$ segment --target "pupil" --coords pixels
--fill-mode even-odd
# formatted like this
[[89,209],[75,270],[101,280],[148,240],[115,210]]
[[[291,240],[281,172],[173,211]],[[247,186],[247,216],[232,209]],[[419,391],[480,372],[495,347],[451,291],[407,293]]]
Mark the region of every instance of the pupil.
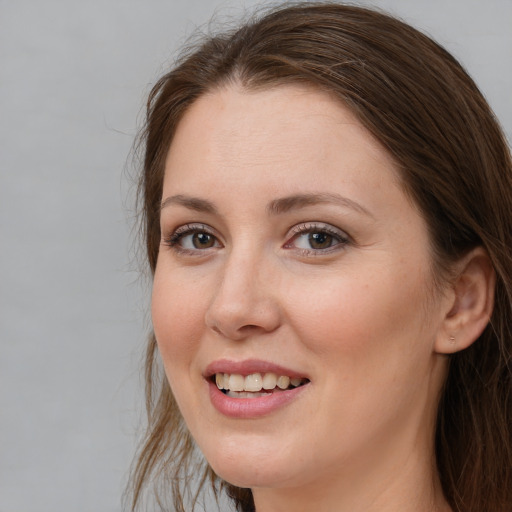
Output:
[[193,235],[193,244],[195,248],[208,248],[213,246],[213,237],[210,235],[206,233],[197,233]]
[[332,242],[332,236],[327,233],[323,233],[311,233],[309,236],[309,242],[312,248],[321,249],[330,247]]

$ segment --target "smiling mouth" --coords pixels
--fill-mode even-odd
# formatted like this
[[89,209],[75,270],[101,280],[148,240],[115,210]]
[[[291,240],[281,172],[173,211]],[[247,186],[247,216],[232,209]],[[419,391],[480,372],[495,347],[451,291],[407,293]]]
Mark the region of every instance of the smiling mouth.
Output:
[[211,379],[216,385],[218,389],[226,395],[233,398],[255,398],[300,387],[310,382],[308,378],[292,377],[284,375],[278,375],[269,371],[268,373],[255,373],[245,376],[239,374],[217,373],[212,375]]

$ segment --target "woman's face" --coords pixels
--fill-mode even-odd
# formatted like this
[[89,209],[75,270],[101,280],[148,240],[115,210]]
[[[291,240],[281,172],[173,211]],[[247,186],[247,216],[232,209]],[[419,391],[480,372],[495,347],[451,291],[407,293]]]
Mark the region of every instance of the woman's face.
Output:
[[241,487],[303,488],[342,477],[346,483],[355,475],[395,469],[425,455],[430,463],[436,405],[446,366],[432,347],[447,308],[441,295],[434,292],[428,238],[424,220],[402,190],[393,160],[346,108],[320,92],[289,85],[252,93],[233,86],[202,96],[188,111],[179,125],[166,161],[161,214],[162,239],[154,281],[152,312],[155,333],[169,382],[189,429],[213,469],[226,480]]

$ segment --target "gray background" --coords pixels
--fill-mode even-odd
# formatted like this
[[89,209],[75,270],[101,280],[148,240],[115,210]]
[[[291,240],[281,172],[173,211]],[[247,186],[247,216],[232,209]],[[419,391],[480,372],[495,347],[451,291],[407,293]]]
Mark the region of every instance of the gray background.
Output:
[[[141,1],[89,0],[0,0],[0,512],[96,512],[121,510],[120,500],[136,440],[142,411],[141,380],[138,373],[147,325],[148,285],[143,283],[131,258],[132,195],[133,187],[125,173],[127,159],[141,116],[142,105],[151,85],[170,62],[173,51],[197,25],[205,23],[215,11],[222,17],[240,15],[255,2],[152,0]],[[379,0],[359,3],[384,7],[432,35],[462,60],[496,111],[510,140],[512,135],[512,0]]]

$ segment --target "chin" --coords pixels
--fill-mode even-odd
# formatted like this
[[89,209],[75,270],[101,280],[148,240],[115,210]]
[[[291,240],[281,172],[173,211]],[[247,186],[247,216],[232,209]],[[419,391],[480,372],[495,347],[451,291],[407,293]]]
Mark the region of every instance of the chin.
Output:
[[[292,458],[281,450],[267,445],[267,449],[262,448],[262,439],[253,443],[249,442],[241,443],[223,443],[214,450],[204,453],[214,472],[221,478],[232,485],[243,488],[266,487],[264,488],[287,486],[290,482],[300,479],[300,461]],[[290,471],[293,467],[297,471]]]
[[[280,472],[275,470],[275,468],[265,467],[261,467],[261,462],[256,465],[243,461],[233,464],[221,464],[211,465],[215,473],[226,482],[237,487],[244,488],[254,488],[258,487],[263,488],[279,487],[283,476]],[[289,470],[287,472],[286,479],[290,478]]]

